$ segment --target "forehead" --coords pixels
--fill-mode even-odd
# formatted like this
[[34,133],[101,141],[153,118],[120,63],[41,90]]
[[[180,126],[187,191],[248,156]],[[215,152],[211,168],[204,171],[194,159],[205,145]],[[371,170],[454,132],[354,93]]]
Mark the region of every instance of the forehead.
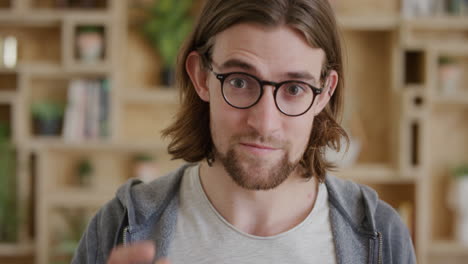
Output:
[[268,27],[256,24],[239,24],[233,26],[218,34],[215,39],[213,50],[213,60],[220,65],[226,61],[234,59],[242,61],[254,66],[254,70],[266,75],[273,74],[280,74],[293,71],[306,71],[317,77],[320,72],[325,56],[322,49],[312,47],[301,32],[288,26]]

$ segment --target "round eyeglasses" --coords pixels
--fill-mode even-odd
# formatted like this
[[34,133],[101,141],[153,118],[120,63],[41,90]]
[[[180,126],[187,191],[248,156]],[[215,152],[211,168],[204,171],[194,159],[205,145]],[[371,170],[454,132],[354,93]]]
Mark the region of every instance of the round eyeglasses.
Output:
[[293,117],[305,114],[313,105],[315,97],[322,92],[323,88],[317,88],[305,82],[293,80],[284,81],[279,83],[262,80],[255,76],[244,72],[231,72],[222,74],[214,72],[210,67],[211,71],[221,83],[222,94],[225,101],[231,106],[238,109],[247,109],[259,102],[264,92],[263,86],[268,85],[275,87],[274,92],[274,98],[276,106],[281,113]]

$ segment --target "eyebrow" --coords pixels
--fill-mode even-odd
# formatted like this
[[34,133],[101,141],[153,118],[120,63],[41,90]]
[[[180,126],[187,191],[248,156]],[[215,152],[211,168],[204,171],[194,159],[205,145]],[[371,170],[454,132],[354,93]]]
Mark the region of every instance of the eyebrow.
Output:
[[[230,68],[240,68],[244,70],[249,71],[256,73],[258,72],[255,67],[251,64],[241,60],[237,59],[229,59],[229,60],[225,62],[220,66],[220,70],[224,71]],[[316,78],[310,73],[305,71],[302,71],[298,72],[288,72],[283,75],[290,79],[310,80],[315,83],[317,82]]]

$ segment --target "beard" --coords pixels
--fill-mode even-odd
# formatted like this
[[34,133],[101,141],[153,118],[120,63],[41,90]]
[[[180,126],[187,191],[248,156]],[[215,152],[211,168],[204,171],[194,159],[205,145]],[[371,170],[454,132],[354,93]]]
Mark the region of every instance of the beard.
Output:
[[[288,153],[285,153],[278,162],[272,162],[273,165],[268,167],[262,164],[262,160],[240,153],[233,148],[232,143],[226,153],[226,154],[219,152],[214,146],[215,159],[217,159],[221,162],[231,179],[239,186],[248,190],[270,190],[276,188],[286,180],[293,172],[297,168],[300,159],[292,162],[289,160]],[[264,143],[276,142],[277,141],[265,139],[265,137],[259,136],[255,132],[242,136],[235,136],[231,142],[239,142],[246,139]],[[276,143],[269,145],[282,146],[286,149],[287,144]]]

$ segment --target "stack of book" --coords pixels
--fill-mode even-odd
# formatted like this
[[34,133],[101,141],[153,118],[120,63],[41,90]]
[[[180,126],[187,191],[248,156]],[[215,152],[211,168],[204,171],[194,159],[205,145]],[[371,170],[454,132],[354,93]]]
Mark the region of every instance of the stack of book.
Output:
[[65,140],[70,141],[97,140],[108,137],[109,133],[109,91],[110,87],[108,79],[74,79],[70,81],[68,89],[68,100],[65,114],[63,135]]

